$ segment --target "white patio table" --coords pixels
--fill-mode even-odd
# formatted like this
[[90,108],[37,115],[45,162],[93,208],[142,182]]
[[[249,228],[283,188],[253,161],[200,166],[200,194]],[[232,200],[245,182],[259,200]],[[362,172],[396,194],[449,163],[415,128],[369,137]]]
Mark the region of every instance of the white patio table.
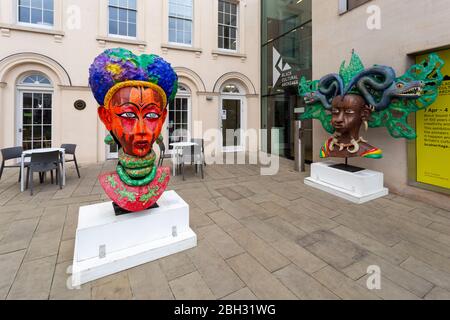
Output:
[[21,192],[24,192],[25,185],[24,184],[25,179],[24,176],[24,165],[25,159],[26,157],[30,157],[34,153],[42,153],[58,151],[61,153],[62,163],[62,183],[64,187],[65,185],[66,179],[65,162],[65,149],[63,148],[41,148],[43,149],[38,149],[28,150],[23,152],[21,158]]
[[169,145],[173,147],[172,157],[173,171],[173,176],[176,176],[176,165],[178,164],[177,161],[177,155],[182,155],[182,151],[184,147],[187,147],[198,146],[198,144],[193,142],[179,142],[175,143],[172,143]]

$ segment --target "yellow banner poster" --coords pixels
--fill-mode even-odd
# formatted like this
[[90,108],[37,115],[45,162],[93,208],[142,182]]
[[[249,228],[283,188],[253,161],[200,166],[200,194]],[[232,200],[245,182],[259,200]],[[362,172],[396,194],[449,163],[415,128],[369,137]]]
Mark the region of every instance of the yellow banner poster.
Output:
[[[447,189],[450,189],[450,50],[446,50],[437,52],[441,58],[445,61],[445,65],[442,71],[445,78],[443,83],[439,91],[439,96],[434,104],[427,109],[417,113],[416,120],[416,127],[418,136],[416,144],[417,170],[417,181],[422,183]],[[423,61],[424,56],[417,57],[417,62]]]

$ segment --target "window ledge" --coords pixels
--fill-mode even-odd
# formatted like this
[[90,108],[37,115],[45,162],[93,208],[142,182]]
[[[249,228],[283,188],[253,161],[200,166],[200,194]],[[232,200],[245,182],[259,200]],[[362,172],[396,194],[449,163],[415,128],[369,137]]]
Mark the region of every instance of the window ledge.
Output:
[[105,45],[107,42],[123,44],[136,45],[141,47],[144,48],[147,46],[147,42],[138,40],[117,37],[99,36],[97,36],[96,39],[101,45]]
[[221,50],[213,50],[212,53],[213,57],[216,58],[218,57],[216,56],[227,56],[232,57],[241,58],[242,61],[244,61],[247,59],[247,55],[245,54],[241,54],[236,52],[232,52]]
[[352,11],[365,5],[372,0],[368,0],[366,1],[354,6],[355,7],[348,8],[347,4],[340,4],[339,11],[339,15],[342,16]]
[[204,51],[201,48],[197,48],[193,47],[180,45],[174,44],[163,44],[162,43],[161,48],[166,51],[171,50],[176,50],[183,51],[194,52],[199,55],[200,54]]
[[11,30],[16,31],[20,31],[37,33],[42,34],[52,35],[59,38],[63,37],[65,34],[62,30],[58,30],[47,28],[43,28],[27,26],[11,24],[0,24],[0,28],[2,32],[1,32],[3,36],[9,36]]
[[59,85],[60,88],[66,90],[78,91],[81,90],[91,90],[90,86],[81,86],[65,85]]

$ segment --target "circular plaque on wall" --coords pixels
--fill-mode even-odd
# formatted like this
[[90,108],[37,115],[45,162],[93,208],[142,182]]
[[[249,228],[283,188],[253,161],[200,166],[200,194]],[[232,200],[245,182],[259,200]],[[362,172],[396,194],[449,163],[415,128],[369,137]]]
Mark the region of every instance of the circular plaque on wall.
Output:
[[82,100],[78,100],[74,102],[74,106],[75,108],[76,109],[80,111],[84,110],[86,107],[86,102]]

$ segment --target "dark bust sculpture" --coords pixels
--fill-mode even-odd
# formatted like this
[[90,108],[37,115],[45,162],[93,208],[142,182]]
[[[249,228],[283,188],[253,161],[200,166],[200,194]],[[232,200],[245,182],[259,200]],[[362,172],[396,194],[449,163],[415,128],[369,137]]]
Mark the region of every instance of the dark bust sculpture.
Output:
[[381,151],[367,143],[360,134],[361,127],[364,122],[366,130],[368,129],[368,122],[371,112],[370,108],[366,105],[364,99],[358,95],[351,94],[344,96],[338,96],[333,99],[331,112],[332,116],[331,124],[335,129],[334,136],[328,140],[322,151],[324,157],[345,157],[343,158],[374,156],[381,155]]
[[413,128],[408,125],[407,118],[410,113],[425,109],[433,103],[438,95],[438,89],[443,79],[441,72],[444,62],[435,54],[429,55],[427,59],[420,64],[412,66],[404,76],[397,77],[392,67],[376,65],[366,70],[359,57],[353,53],[351,61],[347,68],[343,62],[339,74],[330,74],[324,77],[319,81],[307,81],[304,77],[299,84],[299,94],[303,96],[308,107],[302,119],[315,119],[320,120],[323,127],[333,136],[326,141],[321,149],[321,158],[335,157],[342,158],[362,157],[376,159],[383,158],[383,152],[370,144],[359,134],[363,125],[366,131],[370,128],[385,126],[393,137],[398,138],[416,139],[416,134]]

